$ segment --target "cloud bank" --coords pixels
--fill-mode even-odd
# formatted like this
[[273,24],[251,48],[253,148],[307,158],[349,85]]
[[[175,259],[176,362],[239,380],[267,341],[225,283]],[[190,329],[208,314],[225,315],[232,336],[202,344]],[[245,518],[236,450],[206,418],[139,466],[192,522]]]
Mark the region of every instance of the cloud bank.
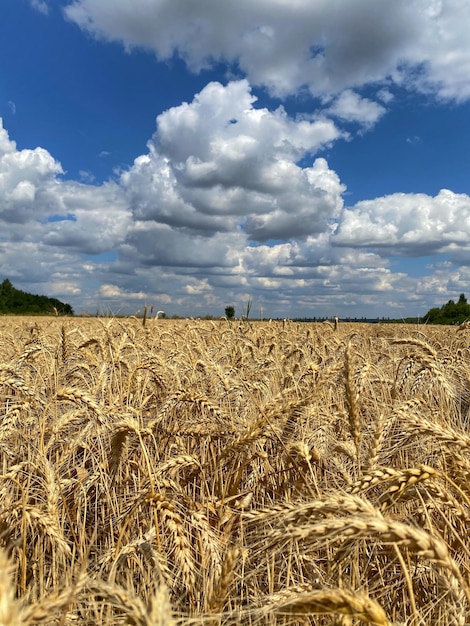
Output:
[[[131,312],[146,303],[180,314],[222,313],[226,304],[240,305],[250,297],[271,316],[420,314],[444,293],[470,289],[470,196],[443,189],[433,197],[422,193],[398,193],[347,204],[348,195],[340,174],[329,165],[327,153],[335,144],[371,130],[385,116],[400,90],[407,89],[457,103],[470,99],[470,45],[462,0],[348,0],[322,1],[298,0],[180,1],[74,0],[65,7],[64,16],[94,38],[121,43],[130,53],[135,47],[151,51],[161,61],[180,57],[194,73],[226,63],[226,81],[209,83],[190,100],[159,113],[145,152],[103,184],[93,184],[93,176],[83,171],[80,181],[66,179],[62,165],[43,147],[19,150],[0,121],[0,263],[4,275],[27,289],[68,299],[77,310],[108,307],[115,312]],[[258,103],[254,88],[281,99],[288,96],[315,98],[314,114],[294,117],[282,105],[271,109]],[[403,260],[441,255],[422,266],[420,277],[408,274]],[[47,2],[31,0],[31,6],[47,15]]]
[[[93,312],[101,302],[117,312],[130,306],[141,308],[143,301],[162,303],[179,313],[194,314],[220,309],[228,299],[242,302],[256,292],[260,305],[272,315],[290,311],[305,315],[347,308],[353,314],[386,299],[408,307],[416,293],[442,289],[451,274],[442,272],[439,283],[420,282],[391,267],[389,258],[444,253],[465,259],[470,238],[470,197],[443,189],[435,198],[422,194],[396,194],[344,206],[344,184],[318,152],[344,135],[332,117],[291,118],[282,107],[272,111],[258,106],[246,79],[226,84],[210,83],[192,101],[169,109],[157,117],[155,132],[148,142],[148,150],[116,179],[97,186],[64,179],[62,167],[45,149],[18,150],[2,125],[0,132],[0,263],[12,280],[17,276],[32,283],[46,283]],[[33,269],[28,259],[36,259]]]
[[139,47],[152,51],[160,60],[167,60],[176,55],[183,59],[191,69],[196,72],[220,62],[226,62],[246,76],[252,85],[265,86],[275,95],[284,96],[306,88],[314,95],[339,94],[345,90],[388,81],[423,91],[433,90],[446,99],[464,100],[470,98],[470,41],[468,37],[468,20],[461,17],[467,3],[460,0],[351,0],[319,1],[312,4],[311,0],[239,0],[235,3],[206,0],[200,2],[161,0],[140,3],[139,10],[127,0],[74,0],[65,9],[65,16],[85,31],[100,39],[120,42],[128,49]]

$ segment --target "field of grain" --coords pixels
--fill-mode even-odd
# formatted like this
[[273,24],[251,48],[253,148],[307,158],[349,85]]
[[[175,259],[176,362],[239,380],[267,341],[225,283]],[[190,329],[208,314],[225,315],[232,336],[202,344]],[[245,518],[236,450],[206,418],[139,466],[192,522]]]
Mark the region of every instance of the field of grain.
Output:
[[0,318],[0,625],[34,624],[163,625],[290,624],[464,625],[470,623],[470,436],[468,425],[470,402],[470,331],[447,327],[340,324],[336,331],[331,324],[221,321],[45,318],[4,318]]

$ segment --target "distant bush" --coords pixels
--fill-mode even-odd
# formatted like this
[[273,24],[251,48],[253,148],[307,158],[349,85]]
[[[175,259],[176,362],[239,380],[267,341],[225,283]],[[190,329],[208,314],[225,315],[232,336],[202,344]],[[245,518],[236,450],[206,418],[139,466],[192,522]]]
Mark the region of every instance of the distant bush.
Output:
[[470,307],[464,294],[461,294],[457,303],[450,299],[446,304],[439,308],[434,308],[430,309],[423,319],[424,323],[435,324],[460,324],[467,320],[470,320]]
[[234,306],[230,305],[225,307],[225,315],[227,318],[228,319],[233,319],[235,314],[235,310]]
[[12,284],[10,280],[6,279],[0,285],[0,314],[60,314],[73,315],[73,308],[68,304],[66,304],[57,299],[41,295],[35,295],[16,289]]

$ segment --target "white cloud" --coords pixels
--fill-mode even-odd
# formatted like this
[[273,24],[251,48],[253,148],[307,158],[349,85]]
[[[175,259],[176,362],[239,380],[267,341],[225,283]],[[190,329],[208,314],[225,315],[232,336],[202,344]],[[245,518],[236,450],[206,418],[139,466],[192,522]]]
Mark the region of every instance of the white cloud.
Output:
[[340,95],[327,110],[329,114],[348,122],[356,122],[361,124],[368,128],[372,127],[382,116],[386,111],[384,107],[369,99],[360,97],[358,94],[351,90],[347,89],[340,94]]
[[433,197],[423,194],[394,194],[372,200],[362,201],[350,208],[344,210],[337,230],[332,242],[337,245],[383,249],[389,255],[391,251],[412,256],[429,255],[448,250],[451,245],[466,247],[470,237],[470,195],[458,194],[448,190],[441,190],[437,196]]
[[243,229],[251,239],[258,241],[296,236],[300,237],[325,230],[329,220],[339,215],[344,187],[323,158],[316,159],[311,167],[302,167],[297,163],[342,135],[331,120],[292,120],[281,107],[275,111],[254,107],[255,97],[251,94],[248,83],[243,80],[223,86],[218,83],[210,83],[191,102],[168,110],[157,118],[157,131],[149,144],[149,153],[136,159],[132,168],[121,176],[121,182],[128,193],[131,208],[136,220],[152,220],[175,229],[184,229],[207,234]]
[[415,135],[416,136],[408,137],[406,140],[407,143],[411,145],[416,145],[421,143],[421,139],[420,137]]
[[[64,181],[59,177],[63,172],[61,164],[42,148],[17,150],[15,142],[11,142],[0,118],[0,220],[1,236],[17,241],[40,241],[44,244],[63,249],[74,249],[82,253],[97,254],[112,249],[123,239],[131,215],[126,205],[123,192],[116,183],[109,182],[99,186],[86,185],[73,181]],[[74,216],[72,221],[69,216]]]
[[50,296],[56,296],[64,297],[64,295],[69,296],[79,296],[82,292],[81,285],[77,282],[71,282],[68,280],[56,280],[48,282],[48,292]]
[[30,0],[30,3],[33,8],[39,12],[45,14],[43,15],[47,15],[49,11],[49,7],[46,1],[44,0]]
[[94,182],[96,177],[93,173],[87,170],[79,170],[79,177],[82,183],[92,183]]
[[297,92],[304,85],[314,94],[332,94],[389,79],[425,90],[432,88],[440,97],[461,100],[470,98],[470,40],[468,36],[468,3],[464,0],[346,0],[313,2],[309,0],[239,0],[235,3],[211,0],[195,3],[189,0],[162,0],[151,2],[140,0],[130,4],[127,0],[74,0],[65,9],[66,16],[94,36],[122,42],[126,48],[141,47],[151,50],[161,59],[170,59],[176,52],[195,72],[220,60],[231,62],[244,73],[252,84],[266,86],[278,95]]
[[388,89],[384,88],[381,88],[377,93],[377,98],[383,102],[383,103],[388,104],[392,101],[394,100],[394,96]]
[[1,158],[8,153],[14,152],[16,149],[16,143],[10,140],[8,133],[3,126],[3,120],[0,116],[0,158]]
[[50,188],[56,176],[62,173],[62,167],[44,148],[28,149],[17,151],[15,142],[9,140],[8,134],[3,127],[2,119],[0,117],[0,220],[21,224],[32,218],[40,219],[46,214],[53,199]]
[[119,248],[121,261],[131,267],[139,266],[148,267],[161,266],[175,268],[203,268],[204,272],[217,271],[217,268],[229,268],[232,264],[229,259],[231,251],[235,249],[242,250],[246,244],[246,238],[241,233],[216,233],[209,237],[173,229],[167,225],[154,222],[137,222],[128,229],[124,243]]
[[102,284],[99,290],[99,295],[105,299],[124,298],[141,300],[145,300],[148,296],[143,292],[130,292],[126,293],[118,286],[111,284]]
[[194,280],[186,285],[184,289],[188,294],[193,295],[203,295],[208,292],[212,291],[212,287],[208,283],[208,279],[203,279],[199,280]]
[[128,209],[121,189],[114,182],[107,182],[100,186],[87,185],[69,181],[56,185],[54,192],[56,201],[61,208],[60,214],[65,215],[72,214],[75,220],[66,219],[58,221],[48,222],[44,225],[45,232],[43,236],[43,243],[64,249],[76,250],[85,254],[99,254],[116,248],[124,238],[131,221],[131,215]]
[[336,173],[329,169],[327,163],[323,158],[315,159],[313,166],[302,170],[301,176],[291,179],[297,184],[282,192],[282,202],[268,213],[249,216],[246,222],[246,230],[252,239],[258,241],[266,241],[270,239],[283,239],[298,238],[327,230],[328,220],[338,216],[342,206],[341,194],[345,189],[341,184]]
[[45,293],[71,303],[77,311],[108,306],[115,312],[132,312],[146,304],[180,314],[222,313],[226,305],[233,302],[239,309],[251,293],[257,309],[262,306],[268,316],[303,315],[383,315],[385,302],[393,302],[406,313],[423,313],[449,290],[465,291],[470,285],[470,271],[451,265],[424,269],[423,276],[414,278],[390,265],[384,253],[399,256],[445,253],[450,260],[470,265],[470,196],[443,190],[435,198],[422,194],[397,194],[362,202],[343,210],[343,187],[337,175],[316,152],[341,136],[334,123],[325,119],[291,119],[283,109],[258,108],[246,80],[224,86],[214,82],[189,102],[160,114],[148,148],[118,180],[98,185],[63,179],[61,166],[45,149],[19,150],[0,124],[0,267],[15,285],[35,293]]
[[58,285],[63,284],[73,285],[75,289],[81,289],[83,278],[79,256],[46,246],[36,240],[30,241],[18,239],[13,239],[9,241],[3,241],[0,235],[0,259],[1,275],[10,278],[16,287],[20,281],[21,287],[33,293],[40,293],[57,296],[60,300],[62,295],[71,291],[62,291],[58,289]]

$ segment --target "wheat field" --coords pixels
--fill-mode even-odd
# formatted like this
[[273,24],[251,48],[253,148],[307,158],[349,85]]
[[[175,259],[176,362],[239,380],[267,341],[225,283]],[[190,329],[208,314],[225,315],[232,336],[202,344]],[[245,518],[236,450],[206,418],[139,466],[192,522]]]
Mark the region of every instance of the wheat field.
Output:
[[1,317],[0,322],[0,625],[32,624],[163,625],[293,624],[460,625],[470,624],[470,429],[470,330],[451,327],[384,325],[275,322]]

